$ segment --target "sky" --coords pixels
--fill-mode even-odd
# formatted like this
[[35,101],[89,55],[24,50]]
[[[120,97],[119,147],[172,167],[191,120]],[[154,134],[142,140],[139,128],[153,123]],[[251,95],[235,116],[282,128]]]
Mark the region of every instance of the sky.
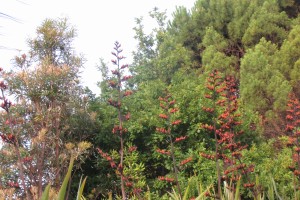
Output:
[[124,54],[127,58],[126,62],[130,64],[132,60],[131,52],[136,49],[136,42],[134,38],[134,33],[135,19],[143,15],[145,29],[149,31],[155,26],[154,20],[151,20],[148,14],[154,7],[158,7],[162,11],[167,11],[168,20],[170,19],[177,6],[183,6],[189,9],[193,7],[195,0],[97,0],[88,0],[84,1],[80,0],[0,0],[0,13],[5,13],[15,18],[15,21],[4,17],[0,17],[0,68],[9,69],[12,65],[12,60],[16,55],[20,55],[28,51],[27,40],[35,36],[36,28],[41,25],[44,20],[48,18],[55,19],[62,17],[67,17],[69,21],[77,30],[78,35],[74,41],[74,47],[77,54],[82,54],[86,61],[81,75],[82,79],[82,84],[89,87],[95,94],[99,94],[100,90],[96,85],[97,81],[101,81],[101,75],[96,66],[102,57],[107,64],[112,58],[111,53],[115,41],[120,42],[124,51]]

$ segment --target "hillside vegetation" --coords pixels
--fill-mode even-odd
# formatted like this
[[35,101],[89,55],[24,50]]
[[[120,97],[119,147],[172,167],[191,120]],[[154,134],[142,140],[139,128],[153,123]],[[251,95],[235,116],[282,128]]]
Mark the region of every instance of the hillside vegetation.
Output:
[[[135,37],[138,45],[133,54],[133,63],[127,63],[122,51],[123,47],[118,41],[112,47],[112,59],[110,65],[101,60],[98,67],[102,75],[99,85],[102,93],[97,97],[88,89],[79,84],[79,72],[83,64],[83,58],[73,54],[72,41],[77,31],[64,19],[46,19],[37,30],[37,36],[29,40],[30,51],[15,59],[15,69],[9,72],[1,68],[1,92],[2,108],[0,121],[3,144],[0,155],[0,199],[10,195],[22,199],[40,199],[46,186],[51,183],[50,196],[55,197],[66,174],[70,157],[76,158],[65,199],[75,199],[81,175],[87,176],[84,194],[86,199],[226,199],[300,199],[300,14],[300,1],[294,0],[197,0],[191,10],[179,6],[170,20],[166,21],[166,13],[155,8],[148,14],[158,23],[151,33],[145,32],[142,18],[136,18]],[[15,102],[10,102],[7,96],[15,96]]]

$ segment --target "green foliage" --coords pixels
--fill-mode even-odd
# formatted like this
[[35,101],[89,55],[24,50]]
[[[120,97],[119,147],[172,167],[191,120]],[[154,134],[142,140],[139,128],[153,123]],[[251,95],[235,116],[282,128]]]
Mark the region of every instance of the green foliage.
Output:
[[44,190],[43,194],[42,195],[40,200],[48,200],[49,198],[49,193],[51,185],[50,183],[49,183]]
[[276,184],[273,178],[274,177],[270,177],[269,181],[270,179],[270,182],[268,186],[267,193],[266,197],[267,196],[269,200],[275,200],[276,198],[278,199],[282,199],[282,198],[278,193]]
[[239,0],[235,1],[231,1],[231,3],[233,10],[233,17],[229,24],[228,25],[228,33],[230,37],[231,38],[235,41],[240,41],[241,39],[244,35],[249,25],[250,20],[253,14],[260,6],[261,1],[254,1]]
[[[18,68],[4,77],[9,83],[11,94],[16,96],[19,104],[11,108],[9,116],[19,123],[14,125],[21,147],[16,149],[8,139],[10,128],[6,123],[7,115],[1,115],[1,136],[11,144],[5,144],[1,150],[1,183],[19,178],[21,164],[18,169],[10,167],[32,156],[35,163],[39,163],[43,151],[46,165],[37,172],[51,172],[51,175],[58,174],[53,187],[60,185],[61,174],[65,174],[66,161],[69,155],[87,151],[79,150],[79,141],[86,140],[101,148],[105,152],[109,152],[114,160],[120,160],[125,154],[123,166],[112,170],[109,162],[100,159],[94,154],[89,154],[85,164],[81,165],[80,172],[93,177],[86,186],[89,192],[88,199],[105,198],[119,198],[120,194],[117,189],[122,181],[118,173],[128,177],[135,182],[137,188],[144,189],[148,186],[148,191],[137,194],[132,187],[125,190],[134,199],[181,199],[189,199],[193,197],[197,199],[208,199],[204,192],[209,192],[213,199],[217,182],[214,161],[202,158],[199,153],[213,153],[215,148],[214,135],[201,127],[215,120],[218,124],[221,120],[202,110],[204,106],[210,106],[214,104],[203,97],[206,85],[205,80],[210,71],[218,70],[225,74],[235,76],[237,85],[235,95],[241,106],[237,111],[243,114],[241,128],[245,133],[238,139],[243,144],[249,144],[248,148],[243,150],[243,158],[247,164],[255,163],[255,173],[263,191],[256,199],[292,199],[299,194],[293,190],[293,175],[287,168],[292,161],[290,149],[285,148],[286,138],[277,139],[273,136],[285,135],[285,113],[287,97],[292,90],[295,94],[296,98],[300,97],[299,81],[300,77],[300,31],[299,2],[295,0],[197,0],[191,10],[179,6],[167,22],[166,13],[154,8],[149,14],[158,25],[147,34],[142,18],[136,18],[135,37],[138,45],[133,54],[132,67],[122,74],[132,73],[134,77],[121,87],[106,81],[116,81],[119,77],[113,75],[102,59],[99,68],[102,74],[102,81],[98,83],[102,93],[97,98],[89,91],[84,91],[79,85],[78,72],[83,63],[83,58],[73,54],[72,42],[77,33],[65,18],[58,20],[47,19],[37,30],[37,36],[28,41],[30,52],[14,59]],[[186,134],[187,138],[176,146],[174,155],[180,160],[192,156],[193,161],[184,166],[180,166],[179,183],[184,192],[179,194],[171,183],[162,183],[157,177],[172,174],[172,162],[156,152],[157,147],[165,148],[169,139],[155,133],[156,127],[164,124],[156,118],[160,113],[158,98],[163,95],[166,88],[176,100],[176,105],[180,108],[176,116],[182,122],[174,127],[174,137]],[[224,199],[248,199],[253,196],[242,187],[247,181],[242,178],[237,186],[237,191],[234,196],[229,189],[222,190]],[[76,173],[73,177],[69,198],[81,198],[85,181]],[[129,131],[124,135],[112,135],[111,130],[129,110],[131,119],[123,123]],[[109,106],[107,101],[122,96],[125,90],[133,90],[134,94],[123,99],[121,108]],[[128,142],[121,151],[116,147],[120,146],[120,137]],[[51,187],[47,186],[42,197],[51,193]],[[51,182],[50,178],[40,174],[41,180]],[[19,152],[19,157],[11,152],[12,147]],[[28,180],[29,172],[25,171],[24,176]],[[22,188],[15,188],[21,196]],[[24,169],[28,169],[29,163],[24,163]],[[40,189],[45,186],[40,180]],[[119,87],[122,92],[114,90]],[[61,167],[52,171],[55,166]],[[28,182],[30,187],[35,185]],[[274,137],[271,141],[267,137]],[[80,156],[82,161],[86,157]]]
[[73,73],[77,73],[78,67],[82,66],[82,59],[69,52],[73,51],[72,42],[76,35],[76,29],[70,25],[66,18],[56,20],[52,19],[45,19],[41,26],[37,28],[37,36],[34,38],[27,41],[31,49],[30,56],[36,61],[41,61],[45,62],[49,64],[60,65],[76,66],[77,68]]
[[163,81],[167,83],[170,83],[175,73],[180,69],[185,70],[189,70],[191,65],[192,65],[191,60],[191,52],[184,47],[180,44],[176,43],[172,37],[168,36],[164,36],[164,40],[162,44],[158,47],[159,54],[157,58],[157,60],[154,64],[159,70],[158,78]]
[[[72,171],[74,164],[74,157],[71,157],[67,173],[66,174],[63,182],[55,199],[60,200],[64,200],[67,192],[68,183],[70,180]],[[87,177],[85,177],[83,181],[80,180],[77,195],[76,200],[84,200],[83,192],[85,185]],[[49,183],[46,187],[40,199],[41,200],[47,200],[50,198],[49,193],[51,189],[51,183]]]
[[233,75],[237,77],[237,74],[235,68],[237,65],[238,60],[236,56],[232,55],[226,55],[226,52],[228,48],[229,44],[228,40],[221,34],[211,27],[207,27],[203,40],[202,44],[205,48],[205,49],[202,53],[202,63],[205,69],[205,72],[209,73],[213,70],[217,70],[227,75]]
[[[250,146],[242,152],[246,164],[255,163],[255,171],[258,175],[258,179],[264,190],[269,191],[269,196],[285,197],[289,198],[293,196],[291,174],[287,169],[287,164],[290,159],[290,151],[282,146],[274,151],[275,140],[269,142],[263,135],[267,133],[278,134],[284,134],[284,112],[288,93],[293,90],[297,93],[299,74],[298,42],[299,16],[296,20],[298,3],[291,0],[259,0],[255,1],[241,0],[198,0],[190,11],[183,7],[178,7],[173,14],[173,18],[167,23],[165,12],[161,12],[156,8],[150,12],[150,16],[157,22],[157,26],[149,34],[145,32],[142,18],[137,18],[135,30],[138,46],[134,54],[133,67],[131,71],[135,76],[128,85],[136,93],[124,100],[125,105],[124,111],[131,110],[131,120],[126,123],[129,131],[127,140],[138,148],[138,157],[134,154],[128,157],[128,163],[132,163],[125,173],[135,173],[141,169],[144,173],[137,173],[151,189],[144,194],[146,198],[166,199],[170,198],[165,191],[171,191],[173,185],[159,182],[155,177],[171,174],[171,163],[161,155],[154,152],[159,145],[165,145],[166,141],[163,136],[154,134],[156,126],[160,123],[156,116],[160,113],[158,105],[158,97],[163,95],[163,91],[166,87],[172,94],[180,108],[178,116],[183,122],[174,129],[175,135],[186,134],[188,138],[177,147],[183,151],[175,154],[179,158],[183,158],[188,155],[196,159],[183,169],[179,179],[180,185],[190,194],[195,195],[194,185],[187,183],[188,178],[195,175],[205,188],[216,183],[215,167],[214,162],[199,157],[199,152],[213,152],[214,148],[213,136],[200,127],[204,124],[209,124],[213,118],[202,110],[203,105],[209,106],[209,102],[203,98],[205,85],[205,79],[209,71],[218,69],[228,75],[233,75],[237,80],[237,88],[236,95],[242,106],[237,110],[243,114],[241,128],[245,132],[240,139],[242,143]],[[102,94],[94,103],[94,110],[97,114],[98,132],[95,143],[100,144],[107,150],[116,145],[117,137],[110,137],[111,124],[117,117],[113,110],[106,105],[106,101],[110,98],[109,87],[101,82]],[[106,182],[111,182],[117,178],[107,171],[107,163],[97,162],[100,168],[101,186]],[[238,196],[251,198],[247,191],[240,187],[239,191],[234,198]],[[274,184],[271,180],[269,173],[271,173],[277,188],[276,192]],[[171,195],[175,199],[180,195],[174,191]],[[243,179],[238,183],[242,186],[247,181]],[[109,191],[111,186],[106,185],[104,190]],[[107,74],[107,68],[102,68],[103,73]],[[136,159],[140,159],[141,163],[136,163]],[[263,197],[262,193],[259,198]]]
[[242,38],[242,42],[248,47],[253,46],[259,42],[262,37],[266,38],[267,40],[280,45],[287,36],[287,30],[290,26],[290,21],[288,17],[285,12],[280,12],[279,7],[276,1],[264,1],[260,8],[256,10],[250,18],[249,25],[246,30]]
[[[290,149],[284,147],[286,143],[286,138],[282,138],[280,141],[270,140],[262,143],[258,145],[254,145],[248,150],[244,151],[244,157],[247,162],[256,163],[255,168],[255,172],[258,176],[259,182],[261,186],[263,191],[267,191],[271,192],[270,183],[272,186],[272,178],[276,182],[277,191],[279,195],[288,199],[292,198],[293,194],[294,194],[293,189],[293,178],[292,174],[289,169],[290,164],[291,165],[292,161],[291,157],[292,153]],[[282,145],[284,149],[281,149]]]
[[185,7],[181,6],[182,7],[176,7],[176,9],[172,15],[172,20],[168,22],[168,25],[167,30],[176,40],[177,41],[185,46],[187,43],[188,42],[183,42],[188,40],[192,41],[194,39],[185,37],[188,35],[190,36],[193,31],[190,23],[191,21],[191,17],[190,13]]
[[149,13],[150,17],[154,19],[158,23],[158,28],[154,28],[149,34],[146,34],[142,23],[144,18],[136,18],[136,27],[133,28],[135,32],[134,38],[137,40],[138,44],[137,50],[133,52],[133,66],[131,72],[135,75],[134,79],[138,84],[144,81],[149,80],[157,79],[160,73],[159,69],[158,69],[154,63],[158,54],[158,48],[160,43],[164,40],[165,28],[166,12],[161,12],[157,9],[159,8],[155,8]]
[[232,17],[232,10],[231,1],[229,0],[214,1],[204,0],[197,0],[193,9],[193,17],[195,17],[195,21],[198,26],[200,26],[205,29],[207,27],[211,27],[225,35],[226,33],[226,29],[225,27]]
[[[213,160],[209,160],[199,155],[199,153],[204,152],[213,154],[213,150],[211,149],[210,149],[212,145],[206,145],[210,142],[205,140],[198,145],[198,149],[193,153],[195,154],[194,156],[198,158],[193,164],[192,166],[193,172],[201,184],[202,187],[210,186],[211,184],[215,185],[217,180],[217,176],[215,172],[215,168],[216,166],[214,161]],[[207,146],[208,146],[210,147],[208,148]],[[191,173],[190,176],[192,175]]]
[[241,72],[240,91],[242,100],[244,105],[252,110],[257,111],[263,115],[269,114],[269,116],[274,115],[274,111],[283,111],[285,107],[288,95],[291,90],[291,87],[289,83],[285,78],[280,71],[275,68],[273,63],[274,61],[274,57],[278,51],[277,46],[272,43],[267,41],[263,38],[255,47],[254,49],[249,49],[243,58],[241,64]]
[[58,200],[60,200],[64,199],[66,194],[68,183],[70,179],[72,171],[72,170],[74,163],[74,159],[75,158],[71,157],[67,173],[60,188],[58,195]]
[[84,200],[85,199],[83,195],[83,191],[86,183],[87,178],[86,176],[82,182],[82,176],[79,183],[79,184],[77,196],[76,200]]
[[276,55],[276,66],[291,83],[296,93],[299,94],[299,90],[297,86],[299,78],[299,63],[300,55],[298,49],[300,48],[298,48],[300,44],[300,26],[298,25],[297,25],[293,27],[288,36],[281,46],[280,50]]
[[[125,155],[124,162],[124,175],[128,177],[134,182],[134,186],[132,187],[136,188],[145,189],[146,183],[145,174],[144,176],[145,167],[144,163],[140,161],[140,155],[138,151],[132,150],[132,149],[136,147],[129,143],[127,148],[125,148],[125,152],[129,152]],[[129,190],[131,196],[135,196],[134,192],[131,190]]]
[[90,136],[88,134],[83,137],[84,131],[88,131],[89,128],[82,127],[81,130],[77,129],[75,124],[76,118],[84,117],[87,123],[93,124],[86,109],[87,103],[87,97],[85,92],[79,84],[78,73],[81,66],[82,68],[82,58],[74,54],[72,42],[76,34],[75,29],[70,25],[66,19],[55,20],[51,19],[46,19],[37,29],[37,36],[28,40],[29,52],[15,57],[15,67],[3,77],[9,86],[8,95],[13,96],[15,103],[14,108],[8,111],[6,115],[1,115],[1,123],[3,124],[7,121],[6,127],[3,127],[5,132],[15,133],[16,142],[14,146],[9,143],[5,144],[6,148],[10,150],[16,157],[13,162],[20,163],[4,166],[11,168],[16,177],[22,180],[22,188],[18,188],[19,196],[26,195],[26,199],[41,197],[44,182],[51,182],[56,186],[60,185],[66,167],[68,162],[68,158],[71,154],[84,160],[82,153],[86,154],[88,152],[85,140]]

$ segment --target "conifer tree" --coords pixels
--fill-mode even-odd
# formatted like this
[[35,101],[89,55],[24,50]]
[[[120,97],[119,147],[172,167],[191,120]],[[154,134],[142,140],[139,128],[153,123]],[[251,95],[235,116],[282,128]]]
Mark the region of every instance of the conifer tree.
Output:
[[263,122],[265,125],[270,124],[265,127],[272,127],[269,132],[273,132],[272,130],[276,130],[277,134],[283,134],[284,129],[281,114],[284,110],[288,94],[291,90],[290,84],[279,70],[274,67],[274,56],[277,54],[278,50],[276,45],[263,39],[254,48],[249,50],[242,59],[241,66],[240,96],[244,106],[258,113],[263,118]]

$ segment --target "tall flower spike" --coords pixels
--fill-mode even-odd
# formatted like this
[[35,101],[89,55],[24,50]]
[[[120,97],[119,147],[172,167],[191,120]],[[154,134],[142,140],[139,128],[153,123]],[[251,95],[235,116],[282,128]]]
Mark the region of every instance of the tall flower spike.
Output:
[[[244,133],[238,129],[239,125],[243,122],[239,121],[240,113],[238,113],[237,88],[235,79],[229,75],[226,78],[222,79],[219,73],[215,69],[207,79],[207,92],[204,96],[210,101],[213,106],[209,107],[203,107],[203,110],[210,114],[212,118],[212,124],[202,124],[201,127],[210,132],[214,132],[215,144],[215,152],[213,156],[205,153],[200,153],[201,156],[211,160],[214,159],[216,163],[216,168],[218,180],[218,196],[221,196],[221,180],[225,181],[232,186],[231,190],[234,192],[234,188],[241,176],[244,175],[249,183],[251,178],[247,175],[251,173],[242,161],[242,155],[241,151],[246,147],[242,146],[237,137]],[[256,199],[258,193],[255,189],[251,189],[251,190]],[[219,161],[223,162],[224,171],[221,171]]]
[[294,182],[296,188],[299,190],[300,184],[300,104],[299,99],[297,99],[295,95],[293,93],[289,95],[289,99],[287,105],[286,116],[286,120],[287,122],[286,127],[287,135],[289,135],[289,140],[287,144],[287,146],[291,148],[293,152],[292,158],[293,162],[292,166],[289,167],[295,176],[297,181]]
[[100,149],[98,149],[98,153],[105,159],[110,163],[111,167],[115,169],[116,175],[120,177],[120,181],[121,189],[122,199],[127,199],[126,188],[124,187],[130,187],[130,190],[134,190],[138,191],[138,188],[135,188],[133,182],[129,181],[129,177],[124,173],[124,168],[126,168],[126,164],[124,163],[126,150],[130,153],[134,152],[137,148],[133,146],[128,149],[128,150],[124,148],[126,140],[126,136],[127,130],[124,126],[125,122],[130,119],[130,113],[128,112],[124,113],[123,106],[123,98],[127,97],[133,94],[133,90],[125,90],[127,82],[132,76],[126,73],[128,73],[125,68],[129,68],[127,64],[121,64],[122,60],[126,58],[121,54],[123,50],[121,49],[121,45],[119,42],[115,42],[114,50],[112,54],[115,58],[111,60],[113,68],[111,70],[111,77],[108,81],[108,85],[109,85],[112,92],[111,97],[108,101],[108,104],[116,108],[118,115],[118,123],[114,125],[111,133],[117,135],[119,140],[120,146],[118,151],[119,153],[119,161],[114,161],[112,157],[105,153]]
[[192,158],[185,159],[184,161],[178,162],[175,155],[175,149],[174,145],[186,139],[188,137],[186,136],[175,137],[173,131],[174,133],[175,128],[179,126],[182,122],[180,119],[176,119],[176,114],[179,110],[176,106],[176,101],[173,99],[171,94],[168,94],[164,97],[159,97],[160,104],[159,105],[162,111],[161,112],[158,116],[161,120],[162,121],[164,122],[165,126],[163,127],[156,128],[156,132],[164,134],[163,137],[165,137],[168,145],[167,149],[162,150],[157,148],[157,152],[161,154],[168,155],[171,160],[173,173],[174,178],[164,177],[162,176],[158,177],[159,180],[168,182],[176,184],[177,188],[180,197],[181,199],[181,190],[178,178],[179,174],[179,167],[184,165],[192,161]]

